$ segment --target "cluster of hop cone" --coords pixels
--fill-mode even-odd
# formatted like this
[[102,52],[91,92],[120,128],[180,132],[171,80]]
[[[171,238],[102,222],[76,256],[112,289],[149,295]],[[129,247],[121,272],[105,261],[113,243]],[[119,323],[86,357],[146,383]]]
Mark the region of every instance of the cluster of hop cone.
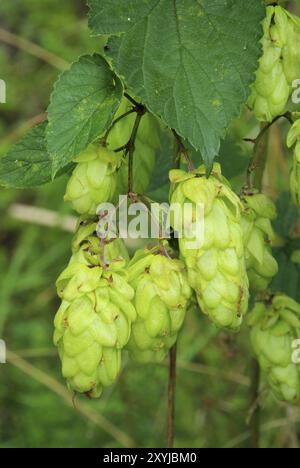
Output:
[[[62,360],[62,372],[71,390],[95,398],[100,396],[104,388],[115,383],[121,368],[123,353],[128,352],[131,359],[142,363],[163,361],[176,342],[187,312],[196,305],[217,327],[238,331],[249,308],[249,290],[255,294],[255,305],[247,320],[250,329],[253,349],[277,399],[295,402],[300,399],[300,366],[292,361],[293,343],[300,335],[300,305],[283,294],[272,294],[267,291],[271,281],[278,271],[278,265],[272,254],[271,246],[274,236],[272,221],[276,216],[275,204],[265,195],[247,186],[238,197],[232,190],[228,181],[222,175],[220,165],[215,163],[208,178],[204,166],[188,172],[178,169],[170,170],[170,203],[191,204],[193,214],[200,203],[204,208],[204,243],[197,248],[190,248],[191,236],[178,238],[178,249],[165,240],[138,251],[130,258],[123,240],[112,238],[100,239],[97,235],[97,206],[104,202],[117,203],[119,194],[127,193],[128,161],[116,148],[122,148],[130,139],[135,118],[131,103],[124,98],[115,117],[115,123],[102,141],[92,145],[75,159],[76,166],[68,183],[65,198],[81,216],[72,246],[72,256],[69,264],[57,280],[57,289],[62,302],[56,316],[54,340]],[[295,66],[295,56],[299,54],[295,41],[300,37],[299,21],[280,7],[269,6],[264,24],[263,53],[250,101],[258,120],[271,121],[284,111],[291,92],[291,83],[300,68],[300,59]],[[133,169],[133,192],[143,194],[147,190],[155,162],[155,154],[160,145],[160,125],[153,115],[146,113],[142,118],[136,137]],[[297,143],[291,180],[292,197],[299,206],[300,119],[293,126],[288,137],[288,146]]]
[[[285,113],[290,98],[294,91],[299,88],[300,78],[300,19],[280,6],[268,6],[266,17],[263,24],[264,35],[262,40],[263,54],[260,60],[255,83],[249,101],[249,105],[253,110],[256,117],[259,121],[267,122],[271,122],[276,118]],[[300,162],[300,146],[299,142],[300,130],[300,120],[297,118],[288,136],[287,144],[290,149],[297,141],[294,153],[293,164],[290,181],[291,191],[294,202],[300,207],[300,172],[299,168]]]

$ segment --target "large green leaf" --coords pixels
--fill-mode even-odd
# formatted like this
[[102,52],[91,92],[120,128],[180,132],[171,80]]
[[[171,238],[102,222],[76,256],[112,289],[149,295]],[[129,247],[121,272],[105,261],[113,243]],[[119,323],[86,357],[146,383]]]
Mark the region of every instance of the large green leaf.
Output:
[[52,171],[53,175],[68,163],[91,143],[97,139],[110,125],[119,106],[122,95],[122,85],[117,76],[113,73],[105,59],[96,54],[92,56],[82,56],[78,62],[74,63],[68,71],[64,72],[56,83],[48,111],[49,115],[49,122],[47,130],[47,136],[48,150],[52,157]]
[[157,4],[157,0],[129,0],[124,1],[116,0],[88,0],[88,4],[90,8],[89,21],[89,25],[93,32],[100,35],[111,34],[116,34],[127,31],[140,20],[146,17]]
[[133,92],[145,102],[150,110],[159,116],[197,149],[201,151],[205,161],[209,166],[219,150],[221,137],[223,138],[231,120],[238,115],[250,92],[249,88],[254,79],[261,48],[259,41],[262,34],[261,20],[264,16],[265,10],[261,0],[195,0],[129,0],[122,2],[115,0],[90,0],[90,26],[94,34],[120,34],[109,41],[108,52],[118,73],[123,76]]
[[0,185],[7,187],[23,188],[41,185],[51,180],[51,160],[46,148],[45,133],[46,123],[42,123],[31,130],[14,146],[11,149],[7,154],[0,158]]

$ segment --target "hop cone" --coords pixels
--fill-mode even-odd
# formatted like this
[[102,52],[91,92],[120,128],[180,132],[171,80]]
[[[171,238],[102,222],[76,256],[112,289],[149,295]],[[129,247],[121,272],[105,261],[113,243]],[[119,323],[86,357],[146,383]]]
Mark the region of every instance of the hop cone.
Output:
[[287,11],[286,12],[288,18],[285,26],[286,28],[286,44],[283,48],[283,54],[282,52],[284,72],[286,77],[289,84],[292,84],[294,80],[299,79],[300,75],[300,50],[299,46],[300,40],[300,18]]
[[296,143],[295,149],[294,150],[292,171],[290,177],[290,187],[292,198],[295,204],[300,211],[300,120],[297,120],[292,127],[288,135],[287,142],[288,147],[292,147]]
[[117,183],[117,168],[120,163],[120,156],[113,152],[103,147],[94,145],[90,145],[88,149],[79,155],[75,160],[77,164],[69,181],[66,189],[65,200],[71,202],[74,209],[80,214],[84,214],[95,215],[99,204],[113,200],[116,191]]
[[260,60],[255,83],[249,101],[250,108],[253,108],[256,118],[261,121],[271,121],[278,115],[284,112],[290,94],[291,78],[290,73],[286,74],[288,66],[284,64],[283,55],[283,51],[285,51],[285,56],[290,55],[290,42],[288,42],[288,30],[287,26],[290,21],[286,11],[281,6],[267,6],[267,14],[263,24],[264,35],[262,40],[263,50],[263,55]]
[[[238,329],[247,310],[248,302],[248,280],[246,272],[242,231],[240,224],[240,212],[241,204],[239,199],[232,191],[226,179],[222,177],[219,164],[215,164],[211,176],[207,179],[203,166],[198,170],[188,174],[179,170],[170,171],[170,179],[173,185],[173,191],[170,204],[179,203],[183,209],[186,203],[190,203],[194,214],[197,204],[202,204],[204,208],[204,243],[197,248],[191,249],[189,245],[190,240],[183,232],[183,237],[178,240],[181,254],[186,263],[188,270],[189,283],[196,292],[199,304],[203,312],[218,326],[233,329]],[[193,236],[193,229],[189,236]]]
[[272,227],[271,222],[276,216],[276,208],[273,202],[263,194],[257,193],[245,194],[242,198],[243,207],[241,223],[244,236],[245,254],[247,271],[251,289],[255,291],[262,291],[266,289],[271,281],[278,271],[278,265],[272,254],[270,244],[274,237],[274,233]]
[[[137,193],[144,193],[148,188],[155,163],[155,154],[160,145],[160,129],[157,119],[149,113],[146,113],[141,120],[135,143],[135,148],[133,164],[133,191]],[[107,141],[109,149],[116,149],[121,147],[129,141],[134,125],[136,114],[132,113],[115,124],[110,133]],[[128,159],[126,156],[118,172],[118,180],[117,184],[119,193],[127,193],[128,183]],[[131,109],[133,105],[124,97],[115,119],[119,117]]]
[[[58,349],[62,364],[62,372],[68,383],[70,390],[86,394],[90,397],[95,398],[101,395],[103,387],[110,386],[115,382],[121,366],[121,351],[129,340],[132,322],[136,319],[135,307],[131,304],[134,296],[134,289],[129,285],[127,274],[125,269],[126,261],[123,256],[124,247],[119,240],[114,241],[105,246],[102,254],[99,242],[91,233],[96,225],[83,227],[74,239],[73,254],[68,266],[59,277],[57,281],[58,295],[62,298],[62,303],[55,317],[55,325],[54,342]],[[102,255],[106,262],[101,263]]]
[[300,305],[290,298],[281,294],[269,298],[264,302],[257,302],[251,314],[249,315],[248,322],[251,328],[251,341],[254,352],[257,357],[262,370],[266,373],[269,383],[275,396],[280,400],[291,402],[295,402],[299,400],[300,394],[300,369],[299,365],[295,364],[292,359],[293,347],[293,341],[300,337],[300,322],[299,318],[300,310]]
[[177,340],[178,333],[182,326],[191,294],[191,290],[188,283],[184,264],[179,260],[174,260],[159,254],[155,254],[148,251],[138,251],[130,263],[128,271],[131,285],[135,288],[135,306],[137,313],[137,319],[132,328],[132,332],[128,347],[132,358],[140,362],[159,361],[163,360],[169,350]]

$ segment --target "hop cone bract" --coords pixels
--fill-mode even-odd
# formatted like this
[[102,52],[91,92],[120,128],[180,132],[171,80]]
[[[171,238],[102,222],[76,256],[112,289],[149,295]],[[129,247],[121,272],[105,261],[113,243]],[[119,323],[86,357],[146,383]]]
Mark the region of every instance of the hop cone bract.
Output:
[[172,259],[160,254],[156,254],[149,251],[138,251],[130,263],[128,270],[130,283],[135,290],[135,298],[134,302],[137,314],[137,319],[132,327],[132,332],[128,347],[131,357],[140,362],[160,361],[164,359],[167,353],[176,341],[184,320],[189,301],[191,297],[191,289],[188,283],[185,265],[179,260]]
[[[204,210],[204,237],[202,245],[196,248],[190,248],[190,240],[183,233],[183,237],[179,239],[180,252],[188,268],[189,283],[196,292],[199,304],[202,310],[217,326],[238,329],[247,310],[249,293],[244,254],[243,238],[240,222],[241,201],[232,191],[226,179],[222,177],[219,165],[215,163],[211,176],[207,178],[204,166],[191,173],[178,170],[170,171],[170,179],[173,185],[173,192],[171,196],[171,204],[178,203],[184,211],[187,203],[191,204],[193,216],[198,204],[202,205]],[[191,232],[188,237],[193,237]]]
[[300,310],[300,305],[292,299],[282,294],[279,294],[272,297],[267,298],[265,302],[257,302],[248,318],[248,322],[251,328],[251,341],[254,352],[257,357],[262,370],[266,373],[269,383],[275,396],[280,400],[291,402],[295,402],[299,400],[300,396],[300,365],[293,362],[293,342],[300,337],[300,322],[299,318]]
[[256,291],[262,291],[266,289],[271,281],[278,271],[278,265],[275,259],[272,255],[271,246],[271,242],[274,238],[274,233],[271,222],[276,216],[276,208],[273,202],[263,194],[254,192],[242,195],[242,200],[243,206],[241,223],[244,236],[245,252],[246,264],[248,276],[251,288]]

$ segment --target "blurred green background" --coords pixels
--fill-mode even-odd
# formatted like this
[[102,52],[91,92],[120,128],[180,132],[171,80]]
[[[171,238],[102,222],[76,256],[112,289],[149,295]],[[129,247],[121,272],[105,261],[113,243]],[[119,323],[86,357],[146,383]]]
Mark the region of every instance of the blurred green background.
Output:
[[[54,287],[56,277],[66,264],[70,253],[72,211],[63,202],[66,179],[62,178],[39,189],[21,191],[0,189],[0,338],[4,339],[8,348],[7,363],[0,366],[0,447],[163,447],[165,443],[168,364],[140,366],[125,361],[118,383],[106,392],[99,402],[77,397],[74,401],[66,389],[60,371],[60,364],[52,343],[52,322],[59,304]],[[7,104],[0,104],[0,156],[32,126],[43,119],[53,83],[60,71],[81,54],[101,50],[101,39],[90,38],[87,26],[85,2],[80,0],[2,0],[0,6],[0,78],[7,82]],[[219,332],[196,311],[190,311],[179,342],[175,447],[251,447],[253,430],[249,424],[253,410],[254,391],[250,384],[254,370],[246,326],[238,336]],[[291,205],[287,191],[290,156],[285,149],[284,140],[288,126],[284,121],[271,128],[268,151],[270,156],[264,180],[264,190],[278,201],[280,220],[276,227],[279,235],[276,255],[281,259],[281,272],[273,285],[299,299],[299,267],[290,262],[290,254],[298,245],[300,232],[295,212]],[[263,384],[261,394],[261,447],[297,447],[300,434],[300,409],[275,402]],[[224,171],[237,189],[241,186],[252,146],[242,142],[243,138],[257,135],[258,127],[246,110],[242,119],[234,123],[222,147],[221,156]],[[292,9],[296,11],[296,2],[289,2]]]

